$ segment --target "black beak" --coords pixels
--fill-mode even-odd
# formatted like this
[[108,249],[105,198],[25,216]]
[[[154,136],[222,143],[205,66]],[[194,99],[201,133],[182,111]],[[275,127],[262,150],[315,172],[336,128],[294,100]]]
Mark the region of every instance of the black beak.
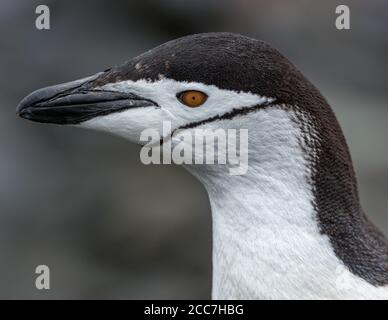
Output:
[[61,124],[78,124],[98,116],[106,115],[111,113],[118,112],[131,108],[158,106],[153,102],[131,93],[126,93],[97,89],[93,89],[92,83],[100,74],[97,75],[83,79],[71,82],[48,87],[35,91],[23,99],[19,104],[16,111],[19,116],[26,119],[38,122]]

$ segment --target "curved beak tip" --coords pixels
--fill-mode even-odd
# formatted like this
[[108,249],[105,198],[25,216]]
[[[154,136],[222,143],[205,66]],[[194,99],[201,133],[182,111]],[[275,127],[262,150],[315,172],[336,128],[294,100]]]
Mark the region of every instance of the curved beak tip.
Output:
[[27,97],[26,97],[17,105],[16,110],[16,115],[17,115],[23,118],[28,118],[28,117],[30,113],[28,112],[28,108],[34,106],[28,101],[30,96],[29,94]]

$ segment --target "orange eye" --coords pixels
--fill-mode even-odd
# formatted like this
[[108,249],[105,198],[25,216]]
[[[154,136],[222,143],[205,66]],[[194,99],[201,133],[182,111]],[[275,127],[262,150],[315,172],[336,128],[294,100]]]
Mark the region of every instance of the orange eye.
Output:
[[181,102],[187,106],[194,108],[199,106],[203,104],[207,99],[207,95],[204,93],[199,91],[191,90],[189,91],[185,91],[178,94],[178,98]]

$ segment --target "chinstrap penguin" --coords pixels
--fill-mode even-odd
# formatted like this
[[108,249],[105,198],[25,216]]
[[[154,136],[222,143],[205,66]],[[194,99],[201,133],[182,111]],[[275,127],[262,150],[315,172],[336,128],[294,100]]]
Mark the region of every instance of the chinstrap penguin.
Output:
[[189,36],[170,41],[142,54],[123,64],[84,79],[38,90],[26,97],[17,108],[17,112],[22,118],[45,123],[68,124],[115,133],[135,143],[139,143],[140,132],[148,128],[159,130],[162,121],[171,121],[175,129],[192,130],[196,128],[247,128],[249,132],[249,169],[246,175],[234,176],[226,174],[225,165],[186,165],[187,169],[202,182],[208,193],[212,210],[213,230],[213,274],[212,297],[218,299],[388,299],[388,243],[384,235],[369,221],[360,205],[356,180],[347,144],[335,116],[327,102],[316,88],[282,55],[267,43],[243,36],[229,33],[209,33]]

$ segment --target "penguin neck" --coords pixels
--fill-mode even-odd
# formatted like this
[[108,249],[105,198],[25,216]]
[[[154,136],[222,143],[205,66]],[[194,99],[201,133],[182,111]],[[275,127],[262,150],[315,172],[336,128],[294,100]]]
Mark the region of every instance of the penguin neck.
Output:
[[[234,178],[220,181],[207,188],[211,204],[213,228],[213,272],[212,299],[233,298],[237,299],[258,298],[287,298],[279,295],[278,289],[284,294],[289,294],[289,287],[294,286],[293,279],[297,279],[300,286],[314,276],[316,265],[311,263],[311,257],[320,251],[325,251],[329,249],[329,243],[319,232],[309,190],[291,180],[286,181],[278,176],[251,176],[249,181]],[[302,172],[289,171],[295,178],[302,177]],[[309,270],[301,270],[308,265]]]
[[[245,175],[237,176],[229,175],[223,167],[212,166],[201,170],[196,167],[192,171],[204,185],[208,193],[211,205],[213,225],[213,280],[212,297],[216,299],[229,298],[277,298],[298,297],[301,286],[305,287],[304,295],[309,297],[308,286],[319,288],[321,279],[315,275],[329,273],[334,275],[339,263],[331,248],[328,238],[320,233],[317,221],[317,215],[313,204],[314,198],[309,161],[303,146],[302,132],[290,111],[280,108],[269,108],[251,114],[240,119],[244,128],[244,123],[249,132],[249,169]],[[309,281],[317,281],[315,285]],[[314,291],[309,295],[314,297]]]

